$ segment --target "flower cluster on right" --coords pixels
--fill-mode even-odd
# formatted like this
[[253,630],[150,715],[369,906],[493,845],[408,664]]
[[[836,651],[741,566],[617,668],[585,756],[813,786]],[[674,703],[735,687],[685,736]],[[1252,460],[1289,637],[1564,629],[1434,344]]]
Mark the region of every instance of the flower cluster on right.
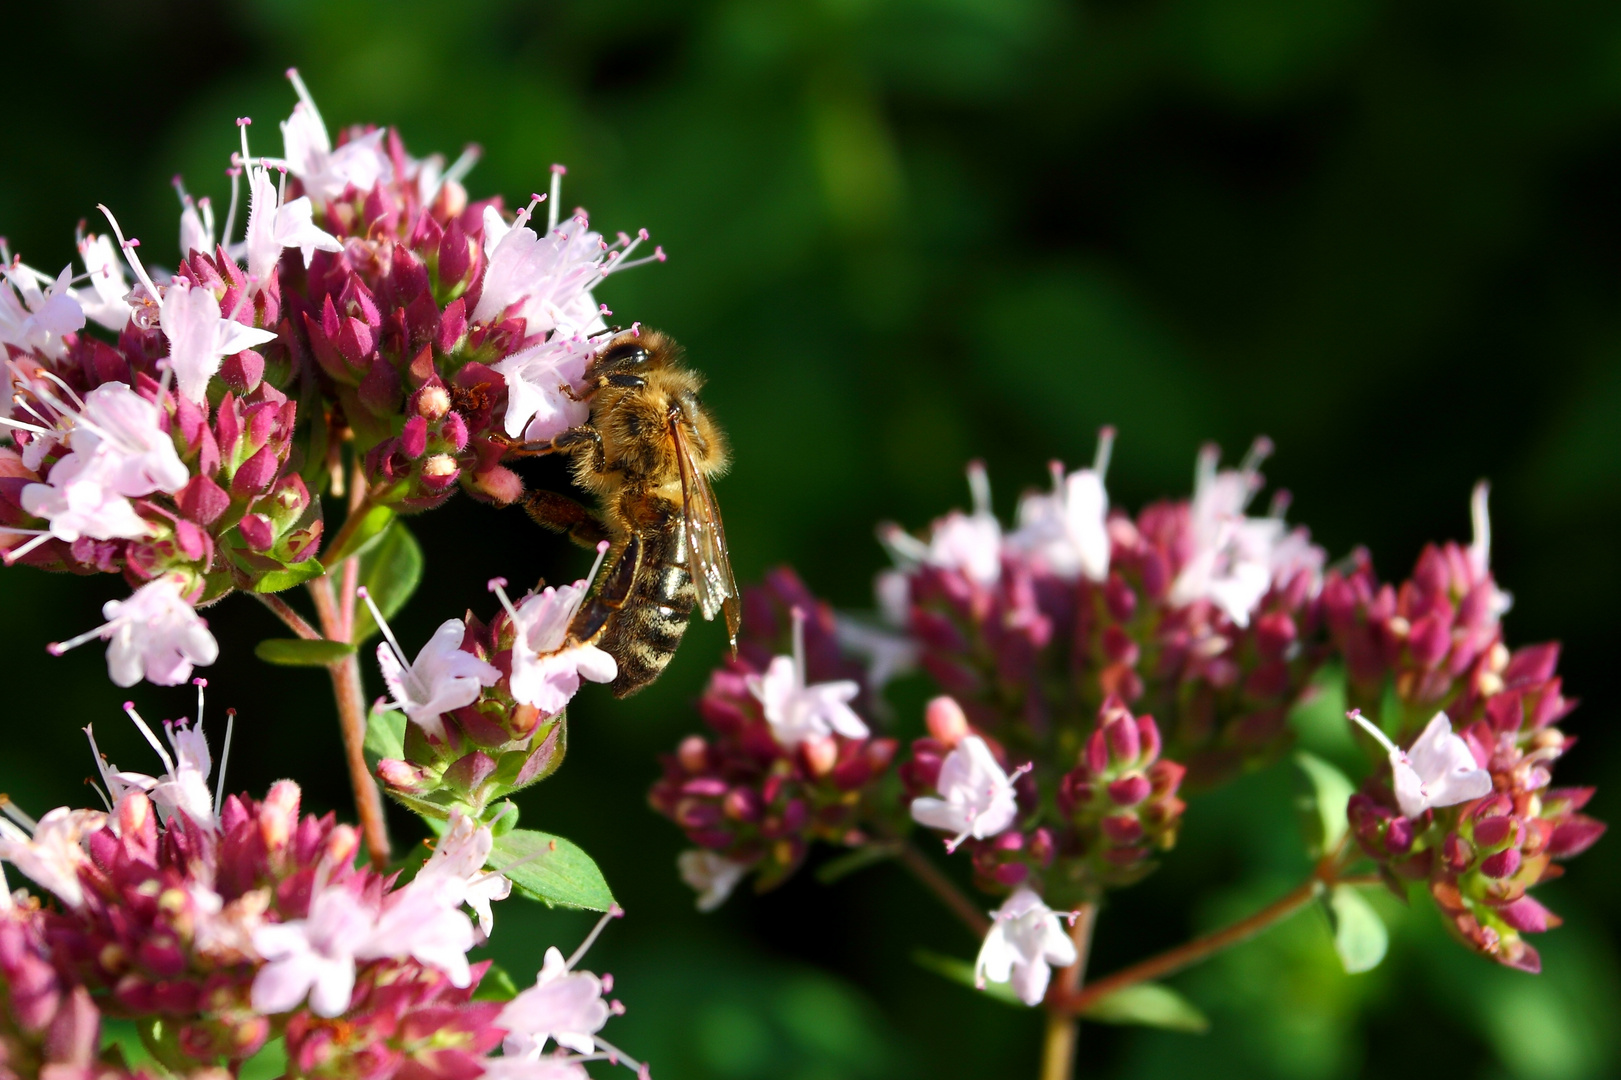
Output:
[[[1110,507],[1105,481],[1114,432],[1104,429],[1094,465],[1070,473],[1054,462],[1052,490],[1024,494],[1011,529],[994,516],[983,467],[969,467],[974,508],[945,515],[919,535],[888,524],[878,534],[896,564],[877,578],[878,619],[837,616],[786,569],[750,592],[739,655],[714,673],[699,706],[710,734],[689,736],[666,761],[650,801],[693,842],[679,868],[707,911],[750,874],[764,891],[800,866],[812,841],[894,852],[919,825],[971,864],[975,885],[1003,901],[993,913],[975,978],[1006,983],[1029,1005],[1046,997],[1052,970],[1077,958],[1063,915],[1144,877],[1174,844],[1190,796],[1279,759],[1293,742],[1288,719],[1328,663],[1344,667],[1353,729],[1374,766],[1348,805],[1349,838],[1324,857],[1340,871],[1368,858],[1397,895],[1422,880],[1461,942],[1500,963],[1535,972],[1539,956],[1524,937],[1559,921],[1526,892],[1599,838],[1605,826],[1580,812],[1592,790],[1552,787],[1552,768],[1571,741],[1554,725],[1570,711],[1556,672],[1557,644],[1510,648],[1501,625],[1511,600],[1492,578],[1485,484],[1474,492],[1474,541],[1426,547],[1408,581],[1381,584],[1364,550],[1333,566],[1305,529],[1285,522],[1286,495],[1254,513],[1270,444],[1260,439],[1237,468],[1221,468],[1216,447],[1200,452],[1192,498],[1152,503],[1134,515]],[[885,682],[918,668],[942,691],[925,709],[925,733],[904,753],[886,731]]]

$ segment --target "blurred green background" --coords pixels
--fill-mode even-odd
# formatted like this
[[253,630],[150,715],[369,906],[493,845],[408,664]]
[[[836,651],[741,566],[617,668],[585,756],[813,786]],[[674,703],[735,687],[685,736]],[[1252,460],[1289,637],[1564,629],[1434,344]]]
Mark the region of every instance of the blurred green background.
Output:
[[[299,65],[330,123],[395,123],[415,153],[485,146],[469,189],[520,200],[567,162],[566,197],[608,230],[647,226],[671,260],[609,282],[601,299],[685,342],[736,445],[736,471],[719,485],[741,579],[787,561],[841,607],[867,607],[880,518],[915,526],[965,499],[963,462],[985,457],[1003,514],[1053,457],[1088,460],[1099,423],[1121,426],[1109,487],[1119,506],[1189,490],[1197,445],[1216,438],[1234,458],[1261,431],[1279,444],[1269,474],[1333,555],[1366,542],[1386,577],[1403,577],[1425,539],[1467,538],[1469,485],[1492,477],[1497,572],[1518,600],[1507,624],[1513,643],[1561,638],[1580,743],[1558,780],[1603,785],[1594,811],[1617,818],[1621,744],[1613,729],[1621,481],[1621,6],[1589,0],[1412,4],[1265,0],[580,0],[571,3],[83,0],[7,11],[10,103],[0,116],[0,229],[28,262],[52,271],[70,258],[73,223],[107,201],[154,261],[174,257],[173,172],[222,206],[235,116],[252,115],[256,150],[273,153],[294,98],[281,71]],[[624,704],[591,687],[576,702],[567,767],[521,799],[526,823],[568,835],[596,855],[628,914],[591,953],[631,1008],[610,1034],[670,1078],[1033,1076],[1040,1022],[938,979],[910,962],[915,947],[968,957],[976,945],[892,866],[874,868],[827,889],[806,875],[700,918],[672,867],[681,837],[644,806],[658,754],[698,724],[690,706],[723,642],[701,623],[657,688]],[[1081,1075],[1129,1078],[1425,1076],[1575,1080],[1618,1073],[1617,869],[1610,839],[1540,893],[1569,923],[1540,939],[1548,974],[1532,979],[1480,961],[1447,941],[1430,909],[1383,904],[1396,936],[1386,965],[1366,976],[1343,976],[1316,911],[1176,982],[1216,1021],[1206,1037],[1087,1027]],[[120,582],[0,572],[6,698],[0,783],[31,810],[90,802],[86,721],[121,765],[151,765],[92,647],[53,661],[42,645],[90,626]],[[1280,895],[1304,869],[1282,769],[1194,802],[1183,843],[1156,877],[1115,897],[1102,920],[1093,969],[1103,972]],[[296,776],[311,808],[352,815],[324,675],[259,665],[251,645],[278,630],[263,609],[237,598],[208,613],[226,654],[209,675],[212,708],[239,707],[233,790]],[[522,519],[461,500],[416,522],[430,574],[396,625],[409,646],[470,604],[488,616],[487,577],[573,576],[585,560]],[[573,945],[589,920],[509,901],[501,910],[497,953],[514,973],[534,970],[547,944]],[[147,716],[186,712],[189,694],[139,687]],[[1307,740],[1334,755],[1332,724]]]

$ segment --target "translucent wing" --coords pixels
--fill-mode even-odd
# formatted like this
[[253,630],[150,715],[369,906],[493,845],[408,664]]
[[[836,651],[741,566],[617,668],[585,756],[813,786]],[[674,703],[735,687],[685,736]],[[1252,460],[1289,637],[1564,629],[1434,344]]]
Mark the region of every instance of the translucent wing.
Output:
[[695,463],[681,422],[671,419],[671,432],[679,465],[683,494],[683,508],[688,569],[695,588],[698,606],[706,619],[711,620],[724,609],[729,636],[734,652],[740,620],[739,592],[731,566],[720,511],[707,479]]

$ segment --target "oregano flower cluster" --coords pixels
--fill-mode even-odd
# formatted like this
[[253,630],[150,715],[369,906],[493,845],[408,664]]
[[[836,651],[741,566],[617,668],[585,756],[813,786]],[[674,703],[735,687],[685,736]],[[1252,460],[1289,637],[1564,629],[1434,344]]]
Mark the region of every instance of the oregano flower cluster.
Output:
[[[977,888],[1004,901],[988,921],[969,919],[985,936],[975,979],[1008,983],[1023,1001],[1065,1013],[1076,987],[1049,990],[1048,967],[1072,965],[1084,943],[1062,930],[1063,915],[1085,934],[1100,896],[1140,880],[1171,852],[1200,792],[1280,759],[1293,742],[1288,719],[1329,663],[1346,672],[1349,727],[1370,751],[1370,769],[1316,870],[1320,887],[1347,889],[1364,859],[1399,896],[1411,880],[1425,883],[1460,941],[1499,963],[1534,971],[1540,961],[1525,937],[1559,922],[1526,891],[1596,840],[1605,826],[1580,812],[1592,790],[1553,787],[1552,768],[1570,742],[1553,724],[1570,711],[1555,671],[1557,645],[1509,649],[1502,632],[1510,601],[1491,575],[1485,485],[1474,493],[1475,541],[1427,548],[1408,582],[1380,585],[1364,551],[1333,567],[1306,530],[1285,521],[1286,494],[1254,513],[1270,443],[1260,439],[1237,468],[1221,469],[1215,447],[1200,451],[1191,498],[1153,503],[1134,515],[1111,507],[1104,483],[1115,432],[1104,430],[1093,466],[1068,473],[1055,462],[1051,491],[1025,493],[1009,528],[994,515],[984,468],[970,466],[973,509],[946,514],[918,536],[888,524],[878,534],[896,565],[877,576],[878,620],[831,614],[787,571],[777,571],[749,600],[767,627],[784,624],[772,608],[793,607],[805,714],[827,718],[810,741],[785,737],[778,698],[766,693],[761,640],[713,675],[699,708],[714,737],[690,736],[669,759],[650,800],[697,845],[680,863],[706,910],[751,873],[759,890],[775,886],[803,860],[813,840],[907,859],[911,825],[934,834],[948,856],[966,859]],[[907,754],[894,754],[882,681],[917,668],[939,689]],[[836,782],[819,798],[816,775]],[[892,756],[899,785],[884,777]]]

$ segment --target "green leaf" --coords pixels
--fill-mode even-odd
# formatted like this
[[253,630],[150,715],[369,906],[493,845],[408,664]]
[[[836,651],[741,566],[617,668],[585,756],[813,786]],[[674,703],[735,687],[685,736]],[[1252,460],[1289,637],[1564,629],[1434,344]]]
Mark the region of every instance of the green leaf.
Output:
[[[360,584],[365,586],[385,618],[392,618],[404,605],[420,583],[424,566],[424,558],[418,542],[402,522],[396,521],[361,558]],[[368,607],[362,603],[356,609],[353,641],[363,642],[379,631]]]
[[281,666],[326,667],[356,652],[356,647],[350,644],[325,640],[287,639],[274,638],[261,641],[255,648],[255,655],[265,662]]
[[975,985],[974,964],[968,961],[937,954],[925,949],[915,949],[912,955],[914,962],[925,969],[983,994],[990,999],[1022,1009],[1027,1008],[1014,992],[1010,983],[987,982],[982,990]]
[[387,528],[396,518],[394,511],[388,506],[377,506],[369,509],[356,527],[344,540],[342,545],[323,553],[324,562],[333,566],[352,556],[363,553],[379,540]]
[[508,972],[499,965],[492,964],[480,981],[472,996],[473,1001],[508,1001],[517,996],[518,988]]
[[488,866],[508,877],[519,892],[552,906],[560,906],[607,912],[614,904],[613,897],[598,867],[584,851],[568,840],[538,831],[515,829],[495,839]]
[[1198,1008],[1177,992],[1161,984],[1145,982],[1126,987],[1097,1001],[1080,1014],[1084,1019],[1102,1023],[1143,1026],[1199,1034],[1209,1031],[1210,1022]]
[[378,761],[384,758],[400,759],[404,757],[403,740],[408,719],[402,710],[382,710],[374,708],[368,714],[364,748],[368,764],[374,771]]
[[1324,906],[1333,929],[1335,948],[1347,973],[1354,974],[1366,972],[1377,966],[1385,955],[1388,945],[1388,931],[1377,912],[1352,886],[1342,884],[1334,887],[1325,899]]
[[262,1048],[243,1063],[237,1075],[240,1080],[275,1080],[287,1073],[287,1057],[284,1038],[278,1037],[266,1042]]
[[303,561],[266,572],[255,581],[252,588],[253,592],[266,594],[284,591],[323,575],[326,570],[319,559],[313,557]]
[[1296,808],[1306,835],[1308,852],[1315,859],[1339,845],[1348,826],[1346,810],[1354,785],[1332,764],[1305,751],[1298,751],[1293,758],[1305,783],[1297,785]]

